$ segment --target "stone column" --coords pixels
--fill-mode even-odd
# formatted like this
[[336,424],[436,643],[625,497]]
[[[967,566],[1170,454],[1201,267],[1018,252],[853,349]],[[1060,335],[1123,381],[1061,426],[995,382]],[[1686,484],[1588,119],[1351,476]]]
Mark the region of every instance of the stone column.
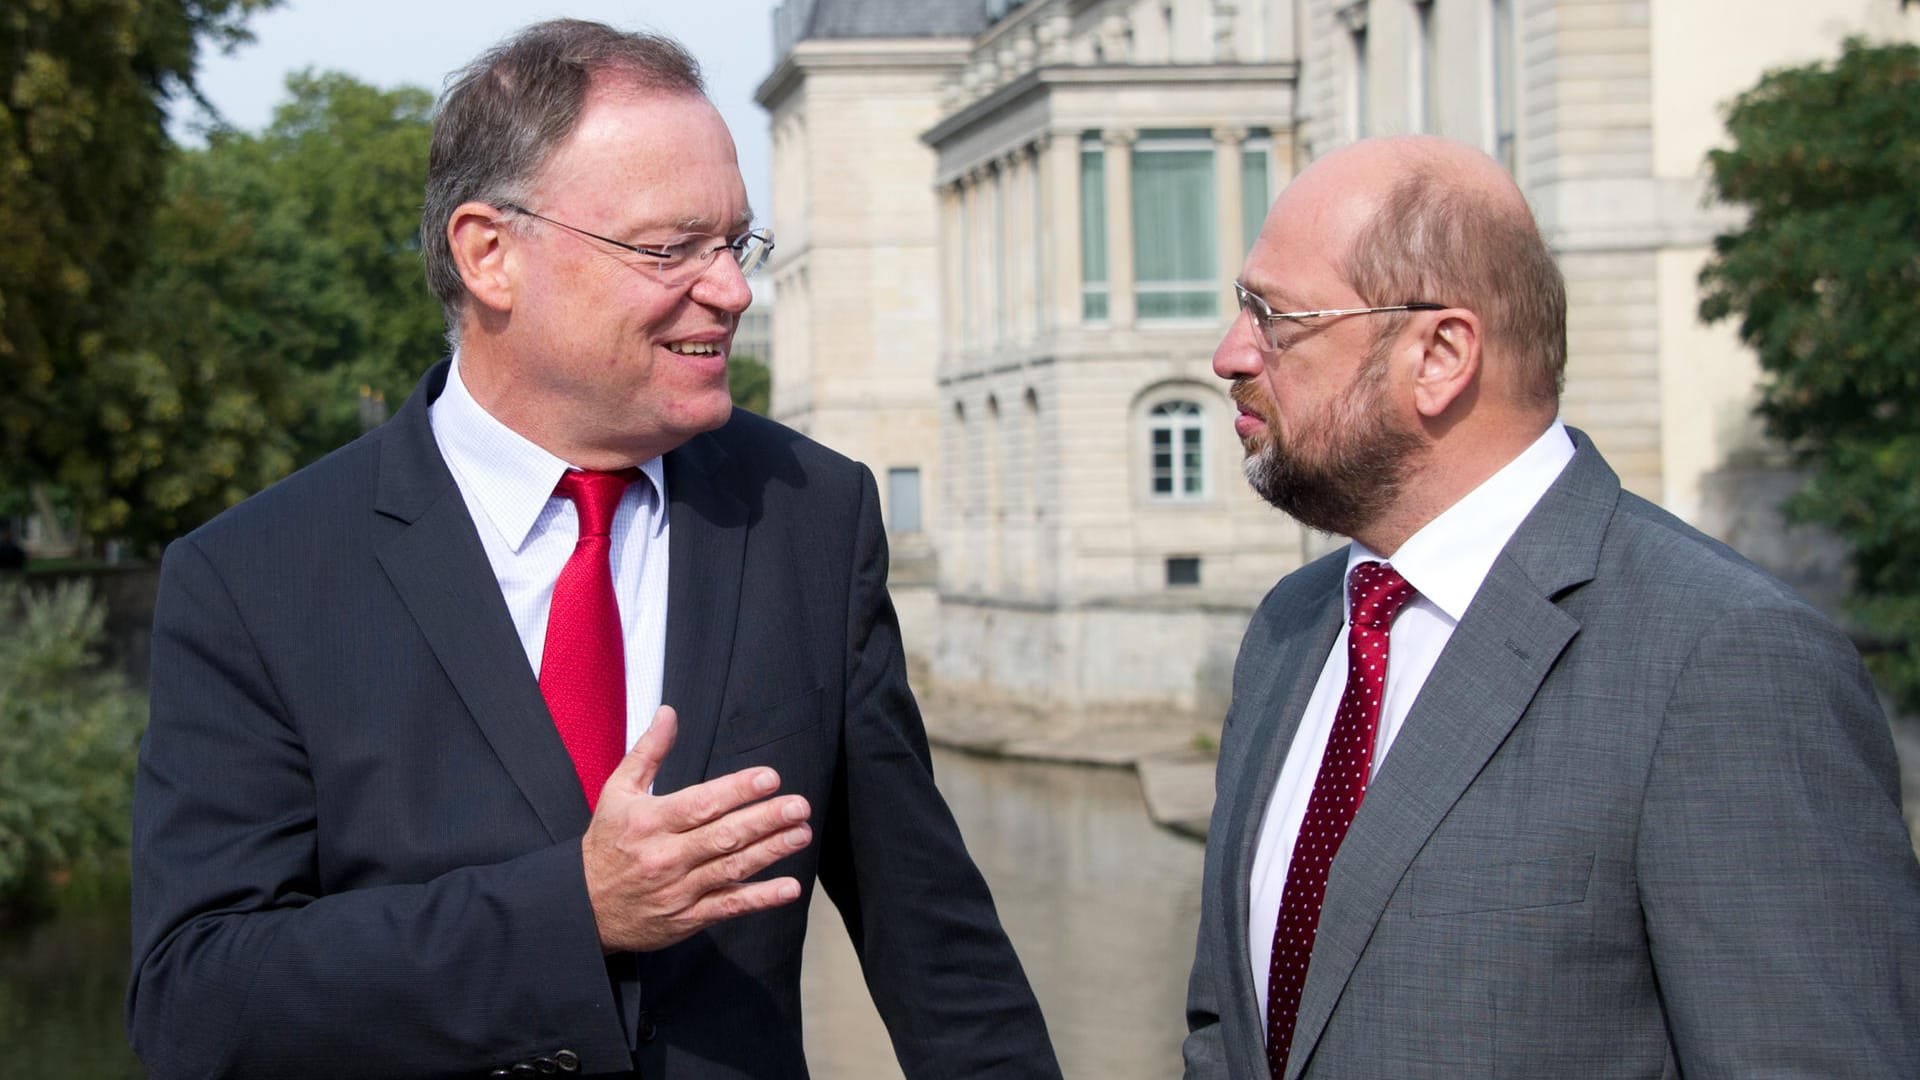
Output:
[[979,236],[980,240],[980,286],[981,342],[983,349],[990,351],[1000,343],[999,326],[1001,315],[998,293],[999,272],[998,227],[1000,203],[999,171],[989,162],[980,167],[981,207]]
[[958,283],[960,287],[960,352],[971,352],[979,342],[979,173],[969,173],[956,182],[960,188],[960,262],[958,266]]
[[[1215,128],[1212,133],[1215,151],[1214,168],[1215,175],[1217,274],[1223,284],[1236,278],[1245,254],[1243,250],[1243,189],[1242,162],[1243,146],[1249,132],[1240,128]],[[1231,316],[1233,306],[1222,303],[1223,313]]]
[[1041,213],[1041,153],[1030,143],[1020,147],[1020,187],[1021,225],[1020,242],[1013,247],[1020,252],[1020,280],[1026,286],[1021,291],[1020,324],[1025,330],[1019,339],[1031,343],[1041,336],[1041,322],[1044,316],[1044,274],[1041,268],[1041,246],[1045,232]]
[[1048,325],[1049,330],[1081,325],[1081,272],[1080,139],[1077,131],[1052,132],[1043,140],[1041,150],[1043,178],[1043,212],[1048,222],[1047,234],[1050,244],[1044,256],[1050,301]]
[[940,346],[942,354],[950,354],[956,350],[961,323],[960,297],[958,288],[961,259],[959,230],[961,218],[961,191],[959,182],[937,184],[936,190],[939,212],[939,276]]
[[1005,323],[1009,343],[1023,343],[1031,338],[1027,315],[1031,308],[1030,300],[1031,208],[1029,196],[1029,175],[1022,151],[1016,148],[1001,159],[1006,214],[1004,218],[1002,271],[1005,276],[1004,294],[1007,304]]
[[1111,130],[1103,133],[1107,224],[1107,270],[1109,293],[1109,325],[1115,329],[1130,329],[1135,323],[1135,275],[1132,221],[1131,148],[1137,134],[1130,130]]

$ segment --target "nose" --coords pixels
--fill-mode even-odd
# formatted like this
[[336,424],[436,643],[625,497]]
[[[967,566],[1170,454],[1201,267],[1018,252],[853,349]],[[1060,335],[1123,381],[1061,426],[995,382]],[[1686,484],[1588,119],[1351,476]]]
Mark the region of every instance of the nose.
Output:
[[728,312],[737,316],[749,307],[754,297],[737,261],[729,254],[724,252],[715,255],[705,269],[694,279],[690,292],[694,299],[701,304]]
[[1213,356],[1212,369],[1216,376],[1228,381],[1260,374],[1264,371],[1264,356],[1249,320],[1244,313],[1238,313],[1231,321]]

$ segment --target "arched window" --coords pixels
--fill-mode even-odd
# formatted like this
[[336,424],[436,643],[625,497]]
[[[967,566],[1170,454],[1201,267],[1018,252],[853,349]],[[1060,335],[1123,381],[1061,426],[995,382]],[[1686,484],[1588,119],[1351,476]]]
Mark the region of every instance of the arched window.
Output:
[[1197,500],[1205,497],[1205,433],[1203,412],[1199,405],[1189,400],[1177,399],[1162,402],[1154,406],[1148,414],[1150,459],[1149,463],[1150,493],[1155,498],[1179,500]]

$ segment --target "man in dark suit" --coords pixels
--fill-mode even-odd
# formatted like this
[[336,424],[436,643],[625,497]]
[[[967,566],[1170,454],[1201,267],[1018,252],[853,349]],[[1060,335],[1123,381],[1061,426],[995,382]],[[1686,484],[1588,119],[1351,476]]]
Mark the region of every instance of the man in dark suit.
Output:
[[136,786],[131,1041],[155,1077],[638,1075],[653,1078],[804,1076],[798,972],[810,894],[817,881],[838,905],[907,1076],[1059,1076],[1035,1000],[934,782],[885,584],[887,561],[876,488],[868,471],[780,426],[729,407],[725,354],[770,239],[752,226],[731,139],[688,57],[670,41],[562,20],[529,28],[457,76],[435,122],[423,232],[430,281],[446,307],[456,348],[387,425],[178,541],[165,559],[153,641],[152,714]]
[[1188,1077],[1920,1077],[1920,875],[1902,819],[1890,734],[1856,651],[1826,619],[1728,549],[1622,489],[1591,441],[1556,420],[1565,353],[1565,288],[1521,194],[1498,165],[1474,148],[1428,137],[1361,142],[1316,161],[1277,200],[1237,282],[1245,311],[1216,350],[1215,372],[1231,381],[1251,483],[1278,508],[1354,543],[1283,579],[1260,604],[1243,641],[1221,748],[1185,1050]]

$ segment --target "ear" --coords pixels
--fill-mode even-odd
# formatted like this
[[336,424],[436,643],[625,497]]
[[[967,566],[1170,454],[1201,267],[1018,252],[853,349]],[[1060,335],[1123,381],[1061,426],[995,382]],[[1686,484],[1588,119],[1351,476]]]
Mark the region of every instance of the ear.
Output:
[[1481,360],[1481,329],[1477,315],[1467,309],[1447,309],[1427,316],[1432,319],[1422,340],[1423,350],[1419,358],[1414,381],[1414,404],[1423,418],[1438,419],[1458,401],[1471,400],[1471,391],[1479,379]]
[[456,208],[447,225],[447,233],[454,263],[467,289],[478,304],[502,313],[511,310],[514,290],[515,236],[500,222],[498,209],[484,203],[468,202]]

